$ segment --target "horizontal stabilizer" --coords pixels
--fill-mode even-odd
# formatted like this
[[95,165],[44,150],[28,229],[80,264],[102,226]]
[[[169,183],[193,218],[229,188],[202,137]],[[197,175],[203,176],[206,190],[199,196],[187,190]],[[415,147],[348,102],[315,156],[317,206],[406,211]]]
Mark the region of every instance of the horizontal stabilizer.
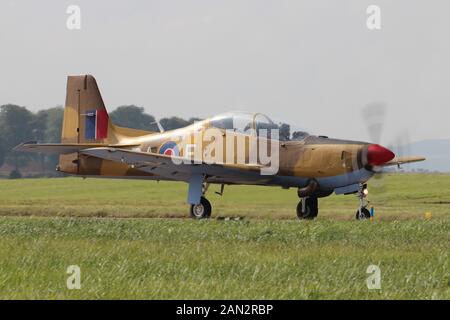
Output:
[[116,145],[84,143],[76,144],[78,143],[56,144],[49,143],[43,144],[39,144],[35,142],[26,142],[19,145],[13,148],[13,151],[26,152],[46,153],[61,154],[68,154],[72,153],[77,152],[84,149],[100,147],[116,147],[120,148],[135,147],[139,145],[134,144],[116,144]]

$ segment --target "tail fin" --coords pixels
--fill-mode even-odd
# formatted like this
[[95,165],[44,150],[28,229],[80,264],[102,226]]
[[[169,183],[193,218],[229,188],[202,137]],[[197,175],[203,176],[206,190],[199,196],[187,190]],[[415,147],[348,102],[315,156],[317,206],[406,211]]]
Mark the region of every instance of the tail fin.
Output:
[[[65,108],[62,129],[61,140],[61,144],[119,144],[125,141],[130,141],[128,138],[151,134],[152,132],[114,126],[109,117],[99,90],[96,81],[94,77],[90,75],[82,75],[78,76],[68,76]],[[63,171],[73,173],[79,172],[79,155],[75,153],[60,156],[60,166]]]
[[109,117],[95,79],[92,75],[82,75],[80,76],[68,76],[66,99],[61,141],[63,143],[92,143],[115,144],[119,143],[123,138],[135,137],[153,133],[153,132],[128,128],[124,128],[113,125]]
[[111,123],[102,98],[97,85],[95,78],[89,75],[81,76],[69,76],[67,83],[66,103],[65,106],[61,140],[62,143],[116,143],[111,129]]

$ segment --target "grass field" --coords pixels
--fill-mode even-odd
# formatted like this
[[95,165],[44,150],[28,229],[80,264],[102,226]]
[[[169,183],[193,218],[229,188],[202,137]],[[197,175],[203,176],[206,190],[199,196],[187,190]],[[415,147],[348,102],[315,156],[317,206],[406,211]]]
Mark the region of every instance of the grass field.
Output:
[[[371,199],[376,211],[375,221],[353,221],[358,199],[352,196],[334,196],[320,200],[319,218],[314,221],[299,221],[295,220],[296,191],[274,188],[227,186],[223,197],[214,194],[212,186],[208,196],[214,206],[213,217],[246,217],[241,221],[225,220],[197,221],[165,218],[187,216],[185,184],[159,182],[65,178],[56,179],[0,180],[0,298],[89,299],[102,298],[185,299],[207,298],[222,299],[360,299],[449,299],[450,199],[450,174],[401,174],[389,175],[369,186]],[[371,263],[381,268],[381,290],[369,290],[366,285],[366,269]],[[81,269],[81,290],[69,290],[66,286],[68,265],[78,265]],[[424,219],[424,212],[431,212],[432,219]]]
[[[188,217],[188,207],[186,203],[187,193],[187,185],[184,183],[126,180],[64,178],[43,179],[0,180],[0,216],[37,216],[82,217],[90,216],[103,217]],[[389,220],[398,220],[422,218],[425,212],[430,211],[436,219],[450,218],[450,174],[388,174],[381,180],[372,179],[369,185],[371,205],[375,207],[376,219]],[[227,186],[223,197],[213,193],[220,189],[216,186],[211,186],[207,196],[213,206],[213,216],[236,216],[257,219],[294,219],[296,206],[299,200],[295,189],[285,190],[273,187]],[[340,195],[319,199],[319,220],[327,219],[338,220],[353,220],[359,200],[353,195],[344,196]]]

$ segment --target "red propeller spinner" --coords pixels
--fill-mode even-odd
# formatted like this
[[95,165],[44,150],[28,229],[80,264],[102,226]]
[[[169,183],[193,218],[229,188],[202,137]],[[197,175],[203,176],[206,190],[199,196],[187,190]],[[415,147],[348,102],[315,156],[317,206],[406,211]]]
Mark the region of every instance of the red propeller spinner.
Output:
[[390,161],[391,160],[395,157],[395,154],[390,150],[378,144],[372,144],[368,146],[367,153],[367,163],[372,166],[379,166]]

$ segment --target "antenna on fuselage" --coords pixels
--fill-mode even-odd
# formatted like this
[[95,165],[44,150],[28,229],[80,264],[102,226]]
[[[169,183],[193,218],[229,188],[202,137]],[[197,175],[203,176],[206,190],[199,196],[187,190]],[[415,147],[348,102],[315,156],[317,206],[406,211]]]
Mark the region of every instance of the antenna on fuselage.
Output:
[[160,132],[161,133],[165,132],[165,130],[161,124],[159,120],[153,122],[151,122],[150,125],[156,124],[158,128],[158,129]]

